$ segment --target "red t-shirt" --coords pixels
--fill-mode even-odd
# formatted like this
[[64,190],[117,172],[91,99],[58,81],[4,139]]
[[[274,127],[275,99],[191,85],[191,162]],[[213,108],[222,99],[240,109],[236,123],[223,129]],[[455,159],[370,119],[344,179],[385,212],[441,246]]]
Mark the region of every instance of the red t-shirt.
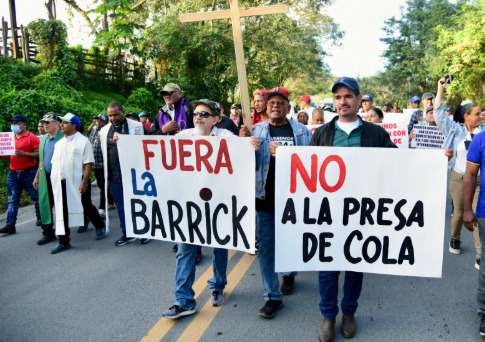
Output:
[[[17,139],[17,135],[14,133],[15,145],[15,149],[30,153],[35,151],[39,149],[39,145],[40,141],[38,137],[32,133],[27,130],[21,137]],[[14,171],[20,171],[37,165],[36,159],[27,157],[17,157],[12,155],[10,159],[10,169]]]

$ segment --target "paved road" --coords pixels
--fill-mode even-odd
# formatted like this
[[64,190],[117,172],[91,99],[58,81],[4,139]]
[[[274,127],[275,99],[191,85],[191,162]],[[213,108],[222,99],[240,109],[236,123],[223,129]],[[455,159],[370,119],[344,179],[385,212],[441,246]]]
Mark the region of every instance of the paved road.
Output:
[[[235,252],[228,265],[228,274],[233,270],[228,286],[235,287],[218,313],[203,306],[209,301],[210,293],[207,288],[203,289],[198,299],[198,315],[181,319],[171,326],[169,321],[161,318],[161,313],[173,304],[175,256],[171,243],[156,241],[141,246],[138,242],[115,248],[114,243],[120,235],[116,211],[109,212],[113,229],[104,240],[95,241],[93,228],[84,234],[72,233],[72,250],[54,256],[49,253],[55,243],[37,247],[36,241],[41,235],[40,228],[34,225],[33,207],[22,208],[16,235],[0,237],[0,341],[141,341],[156,341],[163,336],[163,341],[195,341],[201,334],[200,341],[316,341],[318,329],[322,318],[317,305],[319,300],[317,272],[304,272],[297,276],[295,292],[284,299],[285,306],[272,321],[258,318],[258,310],[263,304],[261,279],[257,260],[240,252]],[[452,256],[444,245],[443,279],[434,279],[366,274],[357,314],[358,334],[352,341],[481,341],[478,335],[479,318],[476,314],[476,294],[477,272],[474,268],[474,247],[472,234],[464,230],[462,255]],[[205,256],[197,268],[196,280],[211,266],[210,249],[203,248]],[[447,213],[445,244],[449,241],[449,214]],[[337,333],[336,342],[345,340]]]

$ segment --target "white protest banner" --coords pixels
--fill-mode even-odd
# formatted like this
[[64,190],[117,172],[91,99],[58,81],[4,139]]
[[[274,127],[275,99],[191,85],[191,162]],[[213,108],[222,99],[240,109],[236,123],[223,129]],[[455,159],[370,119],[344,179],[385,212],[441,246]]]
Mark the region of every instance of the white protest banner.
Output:
[[324,122],[327,123],[328,123],[333,120],[335,116],[338,116],[338,113],[333,112],[329,111],[324,111]]
[[316,124],[314,125],[306,125],[306,126],[312,133],[313,134],[315,130],[321,126],[324,126],[321,124]]
[[186,137],[120,135],[118,145],[123,185],[126,231],[128,237],[146,238],[254,252],[255,244],[255,151],[248,138]]
[[275,270],[279,272],[292,271],[352,271],[399,275],[431,277],[441,277],[442,266],[447,184],[447,159],[441,151],[433,150],[333,147],[288,147],[277,149],[276,162],[275,224],[276,240],[276,255]]
[[0,132],[0,155],[8,156],[9,155],[14,155],[15,153],[15,144],[14,133],[12,132]]
[[391,140],[397,147],[402,148],[409,148],[409,141],[407,128],[407,124],[404,122],[397,122],[395,123],[379,123],[378,125],[382,127],[387,131],[390,136]]
[[384,113],[384,116],[383,123],[391,123],[404,122],[408,125],[412,114],[415,110],[410,110],[404,109],[404,113]]
[[427,149],[439,149],[443,148],[444,140],[445,142],[445,137],[442,133],[437,126],[433,126],[425,125],[418,124],[413,126],[414,133],[414,137],[412,143],[412,147]]

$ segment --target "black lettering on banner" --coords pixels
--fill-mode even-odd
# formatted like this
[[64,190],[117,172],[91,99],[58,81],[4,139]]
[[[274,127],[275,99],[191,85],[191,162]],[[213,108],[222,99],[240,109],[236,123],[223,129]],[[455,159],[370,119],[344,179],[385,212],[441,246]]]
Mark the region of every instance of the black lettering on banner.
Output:
[[409,265],[413,265],[415,260],[414,255],[414,250],[411,238],[412,237],[406,236],[402,244],[399,254],[398,260],[398,264],[402,264],[404,260],[409,260]]
[[[354,214],[358,212],[360,208],[360,204],[358,200],[354,198],[349,197],[344,199],[343,221],[343,225],[347,227],[349,220],[349,216]],[[352,205],[352,208],[349,206]]]
[[[149,228],[149,221],[145,214],[147,208],[145,203],[142,200],[138,199],[131,199],[131,206],[132,222],[135,235],[136,234],[144,234],[148,232]],[[140,217],[144,221],[144,225],[142,229],[137,229],[137,217]],[[136,211],[136,206],[137,204],[141,206],[141,210],[140,211]]]
[[406,224],[408,227],[412,225],[413,221],[414,222],[418,223],[419,227],[423,227],[424,225],[424,206],[422,201],[417,201],[411,212],[409,216]]
[[297,223],[296,222],[296,212],[293,199],[292,198],[288,198],[283,213],[281,223],[286,224],[289,220],[293,224]]
[[[177,202],[172,200],[168,200],[167,203],[169,219],[170,235],[172,241],[176,240],[175,239],[175,230],[176,230],[182,241],[183,242],[187,241],[179,225],[182,220],[183,216],[183,211],[181,206]],[[174,217],[173,208],[177,209],[178,213],[176,218]]]
[[[318,246],[318,242],[317,238],[314,234],[307,232],[303,234],[303,250],[302,248],[303,256],[303,262],[306,263],[312,259],[316,252]],[[310,250],[309,251],[309,246],[311,247]],[[311,242],[311,246],[310,245]]]
[[324,221],[325,222],[329,225],[333,224],[332,223],[332,220],[329,202],[328,198],[324,197],[322,200],[318,217],[317,224],[321,225]]
[[[382,246],[380,240],[375,236],[369,236],[365,241],[363,245],[362,250],[363,257],[365,261],[371,264],[375,262],[379,257],[381,253]],[[372,241],[375,245],[375,252],[373,257],[369,256],[368,251],[369,245]]]
[[331,242],[326,241],[326,238],[331,239],[329,238],[333,238],[334,234],[329,232],[323,232],[325,233],[320,233],[319,238],[319,260],[322,262],[330,262],[334,259],[333,258],[332,256],[325,256],[325,248],[331,246]]
[[158,201],[153,201],[152,208],[152,217],[151,236],[154,237],[155,235],[156,229],[160,229],[162,234],[163,238],[167,238],[167,234],[165,230],[163,219]]
[[221,245],[224,245],[228,243],[230,239],[229,235],[228,235],[223,239],[221,239],[218,233],[217,228],[217,218],[220,210],[222,209],[224,212],[224,214],[228,214],[229,210],[225,204],[222,203],[218,205],[214,211],[212,222],[212,227],[214,235],[215,240]]
[[[198,205],[193,202],[189,201],[188,201],[186,205],[187,211],[187,217],[189,236],[189,240],[192,244],[195,241],[194,236],[194,232],[196,233],[199,240],[203,245],[205,242],[205,240],[198,226],[200,223],[202,219],[202,212]],[[195,219],[193,218],[192,213],[192,209],[195,209],[196,215]]]
[[360,223],[361,225],[365,225],[366,218],[370,225],[374,225],[374,221],[371,214],[375,209],[375,202],[370,198],[364,198],[366,197],[362,198],[362,206],[361,210]]
[[243,206],[238,214],[237,209],[237,198],[233,194],[232,199],[232,213],[233,235],[233,246],[237,248],[238,236],[238,232],[240,234],[246,249],[250,249],[249,243],[240,222],[248,210],[248,206]]
[[205,205],[205,210],[206,228],[206,243],[211,246],[212,238],[211,217],[210,212],[210,207],[209,203],[206,202]]
[[385,204],[392,204],[393,200],[389,198],[380,198],[378,202],[377,220],[377,224],[380,225],[388,225],[386,226],[392,225],[392,221],[383,219],[383,215],[384,213],[389,211],[389,208],[386,207]]
[[396,205],[394,209],[394,212],[396,216],[399,220],[399,223],[393,228],[397,231],[400,231],[405,225],[406,223],[406,219],[404,215],[402,214],[400,210],[407,202],[405,199],[401,199]]
[[398,260],[394,259],[390,259],[388,258],[389,246],[389,238],[388,236],[384,236],[383,251],[383,255],[382,260],[383,264],[396,264]]
[[309,217],[310,205],[310,198],[306,197],[304,199],[304,217],[303,222],[306,224],[314,224],[316,223],[316,219],[315,218],[311,218]]
[[350,248],[353,240],[355,236],[359,241],[363,239],[363,236],[361,232],[357,230],[354,230],[348,237],[344,245],[344,255],[345,257],[350,263],[355,264],[359,263],[362,259],[361,257],[354,258],[350,253]]

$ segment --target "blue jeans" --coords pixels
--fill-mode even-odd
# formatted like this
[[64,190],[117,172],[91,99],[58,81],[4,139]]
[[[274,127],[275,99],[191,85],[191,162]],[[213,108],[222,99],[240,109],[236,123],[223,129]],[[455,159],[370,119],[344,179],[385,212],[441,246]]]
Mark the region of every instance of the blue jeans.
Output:
[[258,259],[262,276],[263,287],[266,291],[263,296],[265,301],[272,300],[282,300],[283,295],[279,290],[278,274],[275,271],[275,220],[274,213],[265,211],[258,210],[256,211],[257,225],[257,230],[259,245]]
[[37,220],[40,220],[40,213],[38,199],[38,192],[34,188],[32,184],[38,167],[32,167],[19,172],[21,173],[10,170],[7,177],[8,200],[7,217],[6,224],[11,224],[15,225],[16,221],[17,221],[18,209],[21,197],[22,190],[25,189],[34,203]]
[[[192,288],[195,277],[195,262],[198,246],[195,245],[179,243],[176,258],[176,265],[175,278],[176,284],[175,289],[176,305],[188,310],[193,310],[196,306],[195,293]],[[213,248],[213,270],[214,276],[208,282],[211,291],[222,291],[227,283],[226,273],[228,258],[228,249]]]
[[123,190],[122,183],[109,183],[109,188],[111,191],[113,198],[114,201],[118,211],[120,222],[120,226],[122,231],[124,235],[126,235],[126,231],[125,220]]
[[[340,272],[338,271],[319,271],[319,288],[321,299],[319,306],[322,315],[328,320],[334,320],[338,313],[338,280]],[[345,271],[344,293],[343,298],[341,303],[342,313],[348,316],[353,316],[357,310],[359,297],[362,289],[363,273],[357,272]]]

